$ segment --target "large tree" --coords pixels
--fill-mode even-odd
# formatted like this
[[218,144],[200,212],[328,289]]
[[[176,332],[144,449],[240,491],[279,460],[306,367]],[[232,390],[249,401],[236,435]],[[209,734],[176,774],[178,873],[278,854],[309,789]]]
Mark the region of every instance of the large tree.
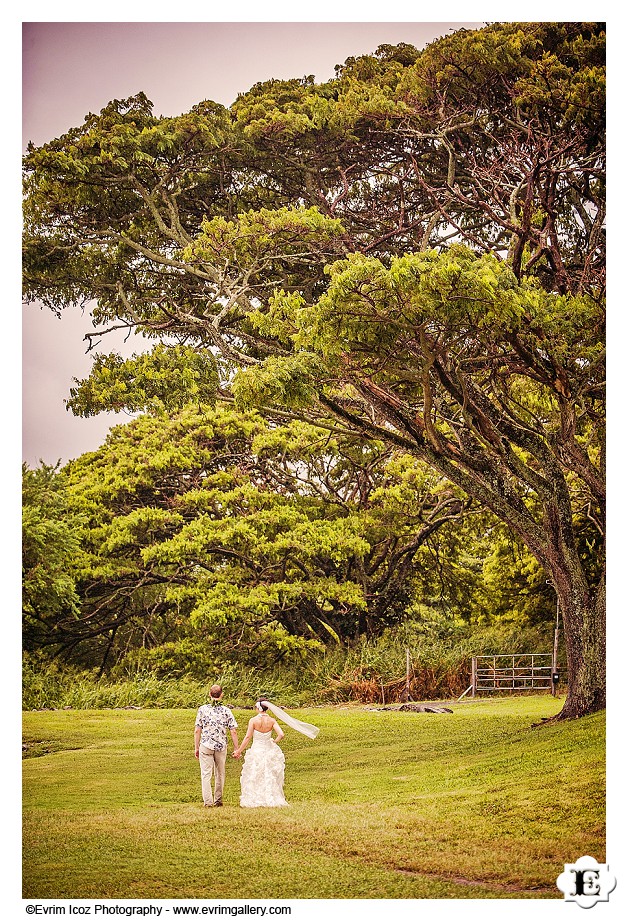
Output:
[[237,655],[240,663],[253,656],[293,657],[333,637],[338,642],[375,634],[400,620],[415,597],[415,561],[429,543],[438,547],[438,533],[452,521],[459,527],[465,503],[450,484],[410,456],[394,453],[382,443],[337,437],[299,422],[270,428],[259,415],[221,407],[156,416],[145,415],[112,431],[102,447],[71,462],[62,470],[69,510],[50,524],[83,548],[73,567],[78,602],[71,611],[62,610],[32,637],[28,648],[43,647],[72,660],[107,668],[132,651],[192,640],[209,652]]
[[603,533],[604,29],[599,23],[507,23],[472,32],[462,30],[419,51],[407,46],[381,46],[374,55],[348,60],[331,82],[274,81],[256,86],[227,110],[205,102],[178,119],[156,119],[145,96],[119,101],[26,158],[25,294],[54,308],[93,299],[97,335],[112,327],[130,326],[166,344],[151,355],[125,362],[112,355],[100,358],[91,379],[74,390],[75,412],[220,396],[263,408],[271,419],[291,413],[363,438],[374,438],[421,459],[499,517],[520,537],[547,572],[560,602],[568,657],[569,689],[562,716],[578,716],[605,706]]

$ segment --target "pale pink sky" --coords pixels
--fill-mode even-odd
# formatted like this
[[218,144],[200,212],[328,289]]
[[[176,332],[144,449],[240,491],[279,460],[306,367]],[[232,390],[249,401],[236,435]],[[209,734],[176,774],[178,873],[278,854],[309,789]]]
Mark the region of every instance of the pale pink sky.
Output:
[[[335,65],[350,56],[373,52],[379,44],[407,42],[421,48],[437,37],[461,27],[478,28],[484,23],[232,22],[199,23],[129,22],[26,22],[23,27],[23,142],[39,145],[82,123],[87,113],[100,111],[112,98],[124,98],[142,91],[153,101],[156,115],[178,115],[206,98],[229,106],[240,92],[265,79],[300,77],[312,73],[319,82],[332,78]],[[61,319],[30,304],[23,308],[23,459],[32,467],[42,460],[48,463],[64,462],[101,445],[112,423],[127,421],[126,415],[76,419],[64,407],[74,377],[87,377],[92,360],[85,354],[83,335],[92,328],[89,316],[78,310],[65,310]],[[103,346],[109,352],[114,346],[112,337]]]

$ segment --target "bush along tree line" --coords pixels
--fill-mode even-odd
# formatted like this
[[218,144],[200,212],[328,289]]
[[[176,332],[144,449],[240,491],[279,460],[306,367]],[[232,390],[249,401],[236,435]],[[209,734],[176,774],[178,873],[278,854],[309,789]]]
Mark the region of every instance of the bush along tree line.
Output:
[[[558,600],[565,642],[569,686],[561,717],[578,717],[605,706],[604,445],[604,26],[598,23],[508,23],[456,32],[424,48],[381,45],[374,54],[349,59],[322,85],[309,78],[258,84],[227,108],[205,101],[178,118],[155,117],[144,94],[115,101],[60,138],[28,151],[25,161],[25,295],[57,312],[72,304],[93,304],[94,346],[113,328],[129,327],[154,344],[141,355],[97,354],[90,377],[73,387],[69,406],[80,415],[121,408],[147,415],[63,472],[65,499],[89,536],[79,557],[80,614],[68,596],[62,617],[46,611],[29,616],[29,641],[102,655],[102,661],[146,630],[145,648],[181,641],[175,629],[220,630],[260,651],[283,644],[288,656],[337,637],[364,635],[404,616],[417,598],[456,595],[463,610],[476,574],[467,557],[488,544],[487,569],[497,576],[511,556],[520,562],[503,586],[535,583],[537,603],[549,605],[547,582]],[[121,456],[136,449],[144,462],[136,472],[112,462],[116,440]]]

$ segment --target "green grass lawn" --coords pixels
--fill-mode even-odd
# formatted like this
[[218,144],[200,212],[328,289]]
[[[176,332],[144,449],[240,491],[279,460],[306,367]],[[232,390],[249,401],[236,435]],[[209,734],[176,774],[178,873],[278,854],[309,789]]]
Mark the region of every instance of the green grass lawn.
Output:
[[[240,809],[239,803],[240,762],[228,757],[224,809],[216,810],[201,806],[199,766],[193,755],[194,710],[25,712],[23,898],[60,898],[338,898],[563,898],[554,882],[566,863],[588,853],[604,863],[604,714],[572,722],[532,727],[559,710],[562,702],[547,696],[462,702],[451,705],[455,713],[439,715],[369,710],[356,706],[292,711],[322,728],[315,742],[286,729],[286,809]],[[251,711],[235,711],[242,737]]]

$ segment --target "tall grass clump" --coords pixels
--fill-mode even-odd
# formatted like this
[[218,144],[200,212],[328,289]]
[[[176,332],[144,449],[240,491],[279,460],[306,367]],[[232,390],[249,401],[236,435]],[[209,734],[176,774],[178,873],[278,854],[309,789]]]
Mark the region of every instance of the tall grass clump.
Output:
[[312,696],[300,686],[294,675],[277,670],[268,672],[228,665],[202,679],[186,675],[166,676],[145,670],[121,676],[99,676],[98,670],[83,670],[38,656],[25,655],[23,665],[23,693],[22,704],[24,710],[64,709],[181,708],[193,708],[209,699],[209,688],[217,682],[223,685],[228,703],[237,707],[249,706],[262,692],[288,706],[301,706]]

